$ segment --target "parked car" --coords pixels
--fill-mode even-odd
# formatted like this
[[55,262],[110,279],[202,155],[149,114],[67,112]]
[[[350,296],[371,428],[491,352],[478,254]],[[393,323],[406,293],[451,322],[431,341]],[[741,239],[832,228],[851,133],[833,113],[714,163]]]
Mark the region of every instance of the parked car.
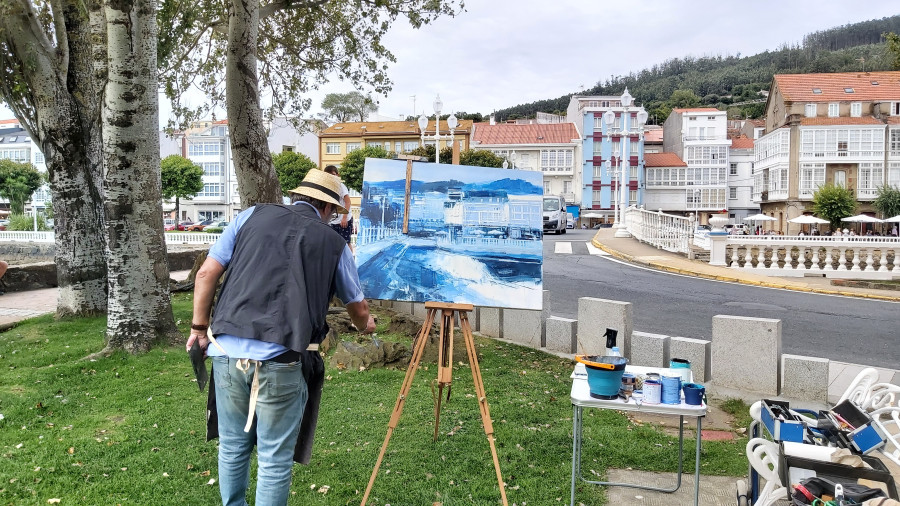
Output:
[[185,231],[193,231],[197,232],[202,231],[205,227],[210,225],[217,220],[209,219],[190,225],[191,226],[186,226]]
[[177,226],[177,222],[173,219],[167,218],[165,219],[164,220],[164,230],[167,231],[172,231],[176,230]]
[[195,223],[191,220],[190,219],[179,222],[177,226],[177,230],[181,231],[185,231],[190,226],[194,224]]
[[567,213],[567,217],[566,228],[569,229],[574,229],[575,227],[575,222],[574,217],[572,213]]
[[210,232],[219,233],[226,227],[229,225],[229,221],[216,221],[209,225],[204,228],[204,231]]
[[7,219],[0,219],[0,230],[4,231],[8,229],[7,228],[9,224],[9,220]]

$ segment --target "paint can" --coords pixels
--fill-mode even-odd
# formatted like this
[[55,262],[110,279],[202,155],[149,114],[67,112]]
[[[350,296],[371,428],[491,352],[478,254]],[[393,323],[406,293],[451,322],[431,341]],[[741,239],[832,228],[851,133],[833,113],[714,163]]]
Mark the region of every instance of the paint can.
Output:
[[622,377],[621,384],[619,392],[619,396],[624,398],[627,401],[631,396],[635,388],[636,378],[634,374],[629,373],[625,372]]
[[644,402],[648,404],[660,404],[661,400],[661,383],[657,380],[647,378],[644,382],[643,386]]
[[661,380],[661,402],[664,404],[681,404],[681,376],[663,376]]
[[673,369],[672,373],[677,373],[681,375],[682,382],[688,382],[692,380],[691,373],[691,363],[688,359],[675,358],[670,359],[669,369]]

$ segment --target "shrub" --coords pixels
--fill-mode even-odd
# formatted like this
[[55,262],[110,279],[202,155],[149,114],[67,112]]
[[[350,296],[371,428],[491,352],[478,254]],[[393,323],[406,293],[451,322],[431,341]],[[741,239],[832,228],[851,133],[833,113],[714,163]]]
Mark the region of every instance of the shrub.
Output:
[[205,227],[202,231],[209,233],[221,233],[224,229],[221,227]]
[[[7,226],[6,230],[11,231],[35,231],[35,225],[34,217],[32,216],[20,214],[11,214],[9,217],[9,223]],[[49,231],[52,229],[47,226],[44,216],[38,214],[37,219],[37,231]]]

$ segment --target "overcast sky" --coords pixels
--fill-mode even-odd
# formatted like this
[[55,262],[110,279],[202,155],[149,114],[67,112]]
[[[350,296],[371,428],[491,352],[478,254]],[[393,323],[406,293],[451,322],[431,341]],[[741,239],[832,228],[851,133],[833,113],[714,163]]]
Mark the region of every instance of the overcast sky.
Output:
[[[586,89],[612,76],[636,72],[675,57],[713,55],[752,55],[785,43],[800,42],[806,33],[855,22],[900,14],[895,0],[881,0],[852,2],[840,1],[760,0],[748,3],[705,0],[636,0],[620,2],[601,0],[466,0],[466,11],[453,18],[443,18],[417,31],[398,21],[384,43],[398,59],[388,70],[394,85],[389,97],[378,97],[380,114],[397,117],[420,113],[433,114],[432,102],[437,93],[444,102],[444,112],[457,111],[489,113],[498,109]],[[348,83],[327,84],[314,94],[312,114],[317,113],[324,93],[352,91]],[[168,105],[161,100],[161,125],[167,120]],[[13,117],[5,107],[0,113],[0,118]]]

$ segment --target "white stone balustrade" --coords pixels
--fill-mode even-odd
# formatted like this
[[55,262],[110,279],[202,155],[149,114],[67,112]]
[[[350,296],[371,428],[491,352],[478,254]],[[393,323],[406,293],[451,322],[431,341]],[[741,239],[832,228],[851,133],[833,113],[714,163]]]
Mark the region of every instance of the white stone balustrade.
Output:
[[762,274],[784,277],[823,276],[830,278],[845,278],[878,280],[887,279],[900,279],[900,267],[897,263],[897,256],[900,251],[900,238],[864,236],[841,237],[819,236],[719,236],[710,238],[715,243],[724,243],[724,259],[714,246],[710,263]]
[[662,250],[687,254],[690,250],[690,242],[693,232],[693,222],[691,218],[670,215],[634,207],[630,207],[624,210],[623,221],[629,233],[635,238],[644,243],[650,244]]

